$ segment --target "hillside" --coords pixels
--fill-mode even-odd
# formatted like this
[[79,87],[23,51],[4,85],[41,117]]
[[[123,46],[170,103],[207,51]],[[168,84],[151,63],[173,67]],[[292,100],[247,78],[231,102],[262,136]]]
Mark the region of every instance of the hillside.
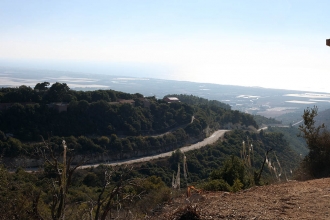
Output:
[[0,150],[4,157],[11,158],[26,155],[30,156],[38,143],[42,140],[41,136],[48,140],[53,145],[60,146],[64,138],[70,149],[75,149],[75,153],[80,155],[107,154],[106,160],[118,160],[144,156],[173,150],[191,143],[204,139],[212,130],[238,128],[246,129],[251,127],[258,128],[252,116],[238,111],[231,110],[229,106],[222,103],[203,99],[201,104],[198,97],[190,96],[181,102],[170,102],[152,97],[144,97],[138,93],[130,94],[112,90],[80,91],[70,90],[66,83],[55,83],[51,85],[47,82],[37,84],[33,89],[24,85],[17,88],[0,88]]
[[315,120],[316,120],[316,124],[319,125],[321,125],[323,122],[324,124],[329,130],[330,126],[330,109],[326,109],[328,110],[320,111],[318,114],[318,115]]
[[330,189],[330,178],[325,179],[318,179],[302,182],[293,181],[284,183],[265,186],[255,187],[236,193],[218,192],[195,194],[190,197],[190,201],[184,197],[178,198],[166,205],[153,216],[149,219],[180,219],[176,217],[185,212],[178,212],[188,205],[196,207],[196,211],[200,214],[200,219],[330,219],[329,205]]
[[[285,179],[298,165],[301,159],[298,152],[291,148],[284,135],[277,132],[257,130],[258,126],[252,115],[234,110],[227,105],[217,101],[186,95],[177,95],[181,102],[171,102],[153,97],[144,97],[140,94],[128,94],[112,90],[101,90],[85,92],[70,90],[65,83],[55,83],[49,89],[47,82],[36,85],[35,89],[24,86],[0,89],[0,104],[3,108],[0,112],[0,149],[4,166],[0,168],[0,188],[5,193],[0,198],[0,219],[7,219],[34,219],[48,219],[50,215],[54,219],[64,216],[69,219],[110,219],[116,215],[123,217],[133,213],[140,219],[161,204],[177,197],[177,188],[185,188],[191,185],[207,190],[235,192],[247,189],[256,185],[261,185]],[[168,157],[127,166],[110,166],[104,165],[93,167],[82,165],[115,162],[121,162],[135,158],[151,157],[169,151]],[[205,147],[186,152],[179,147],[199,145]],[[210,133],[223,128],[221,141],[214,141],[219,137]],[[26,172],[25,167],[41,167],[37,172]],[[40,135],[50,138],[40,143]],[[202,143],[209,135],[212,143]],[[263,163],[267,158],[267,165],[261,174]],[[13,172],[8,167],[22,167]],[[53,107],[66,105],[65,109]],[[18,205],[27,203],[23,209]],[[122,207],[117,213],[112,212]],[[7,207],[8,202],[13,205]],[[90,204],[88,209],[85,204]]]
[[307,155],[309,151],[306,145],[306,144],[305,140],[301,137],[298,136],[300,132],[298,128],[294,127],[270,127],[267,131],[281,133],[283,134],[285,139],[288,141],[290,148],[303,156]]

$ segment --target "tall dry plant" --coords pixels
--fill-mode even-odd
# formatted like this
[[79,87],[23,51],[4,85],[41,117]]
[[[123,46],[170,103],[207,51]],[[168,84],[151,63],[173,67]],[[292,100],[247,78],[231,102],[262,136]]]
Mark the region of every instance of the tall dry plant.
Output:
[[[75,156],[73,152],[68,149],[64,140],[62,142],[63,151],[56,151],[49,141],[45,141],[42,136],[43,145],[35,149],[37,155],[44,160],[45,166],[49,168],[55,174],[51,181],[52,202],[50,206],[51,210],[51,216],[53,220],[65,219],[65,210],[67,205],[66,196],[70,187],[72,183],[72,177],[75,171],[87,161],[84,157],[79,160],[74,164],[73,163]],[[71,153],[67,154],[69,150]]]

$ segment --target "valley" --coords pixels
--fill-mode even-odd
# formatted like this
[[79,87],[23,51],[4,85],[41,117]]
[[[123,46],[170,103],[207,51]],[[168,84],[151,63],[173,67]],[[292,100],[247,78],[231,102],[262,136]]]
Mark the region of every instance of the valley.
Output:
[[[207,198],[209,191],[227,191],[232,193],[217,194],[221,196],[234,195],[241,200],[241,193],[256,189],[263,189],[264,185],[292,181],[296,171],[308,150],[303,139],[296,136],[299,132],[298,126],[303,122],[300,114],[312,103],[321,102],[320,110],[327,107],[329,96],[325,94],[243,87],[149,79],[143,80],[116,78],[117,82],[123,80],[117,91],[112,83],[106,87],[88,88],[88,85],[100,85],[107,80],[90,79],[83,77],[77,78],[71,77],[58,77],[68,81],[49,83],[45,81],[34,86],[2,87],[0,94],[1,109],[0,114],[0,146],[2,151],[3,177],[11,184],[19,184],[24,188],[26,184],[31,184],[30,179],[36,179],[34,187],[44,194],[40,203],[44,207],[49,207],[48,191],[49,184],[40,184],[44,181],[53,182],[53,194],[58,196],[66,177],[69,198],[65,205],[74,213],[74,208],[79,216],[88,216],[82,212],[87,197],[94,201],[92,209],[96,208],[106,213],[117,205],[113,192],[131,199],[138,204],[122,200],[120,203],[133,210],[137,215],[141,215],[141,208],[151,216],[156,206],[162,204],[163,209],[169,208],[175,211],[171,204],[184,205],[184,201],[179,202],[182,192],[178,189],[194,186],[208,192],[201,197],[212,203],[212,198]],[[34,78],[25,78],[21,74],[20,78],[7,77],[7,82],[19,81],[34,83]],[[70,88],[72,80],[86,83],[85,89]],[[25,193],[6,188],[8,194],[17,192],[33,206],[33,201],[25,197]],[[145,96],[149,88],[165,96]],[[96,201],[98,197],[108,201],[109,206],[105,207]],[[235,213],[216,214],[228,218],[232,216],[237,217]],[[48,208],[44,208],[38,215],[47,216]],[[25,174],[26,182],[15,182]],[[122,217],[126,215],[128,210],[124,209],[119,212]],[[125,89],[137,89],[134,93],[126,93]],[[156,200],[153,204],[146,206],[145,201]],[[244,210],[239,210],[240,216],[247,216]],[[217,218],[206,212],[205,218]],[[163,190],[158,198],[157,190]],[[125,86],[126,81],[135,82]],[[73,193],[79,193],[81,197],[76,197]],[[323,119],[327,117],[325,113],[321,114]],[[39,198],[34,194],[33,200]]]

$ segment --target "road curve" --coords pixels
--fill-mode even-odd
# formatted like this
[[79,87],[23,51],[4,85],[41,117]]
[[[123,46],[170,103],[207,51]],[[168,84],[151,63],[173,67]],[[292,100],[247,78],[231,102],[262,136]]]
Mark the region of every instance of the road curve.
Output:
[[[118,162],[98,163],[99,164],[85,165],[81,166],[80,169],[90,168],[92,167],[96,167],[102,164],[105,165],[116,166],[120,165],[137,163],[141,162],[145,162],[157,159],[171,156],[174,151],[170,151],[170,152],[163,153],[151,156],[148,156],[136,159],[129,159]],[[187,152],[192,150],[199,149],[209,144],[211,144],[215,142],[221,137],[223,137],[225,133],[229,131],[230,130],[216,130],[212,135],[200,142],[193,144],[189,146],[182,147],[179,149],[183,152]]]

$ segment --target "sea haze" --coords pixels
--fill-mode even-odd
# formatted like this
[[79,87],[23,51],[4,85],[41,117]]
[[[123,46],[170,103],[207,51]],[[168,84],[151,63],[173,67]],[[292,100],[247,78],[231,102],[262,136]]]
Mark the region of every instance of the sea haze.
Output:
[[[110,89],[130,93],[140,93],[146,96],[155,96],[160,99],[169,94],[184,94],[193,95],[213,100],[217,100],[231,105],[233,109],[252,114],[258,114],[263,116],[276,118],[285,122],[292,123],[300,120],[304,109],[308,107],[318,106],[320,111],[330,108],[330,94],[302,91],[271,89],[256,87],[249,87],[190,82],[159,79],[144,77],[127,77],[119,75],[92,74],[72,72],[41,70],[4,68],[0,68],[0,87],[17,87],[23,85],[29,86],[33,88],[37,83],[46,81],[52,83],[58,82],[67,84],[71,89],[84,91],[102,89]],[[288,114],[290,115],[289,120],[285,119]]]

